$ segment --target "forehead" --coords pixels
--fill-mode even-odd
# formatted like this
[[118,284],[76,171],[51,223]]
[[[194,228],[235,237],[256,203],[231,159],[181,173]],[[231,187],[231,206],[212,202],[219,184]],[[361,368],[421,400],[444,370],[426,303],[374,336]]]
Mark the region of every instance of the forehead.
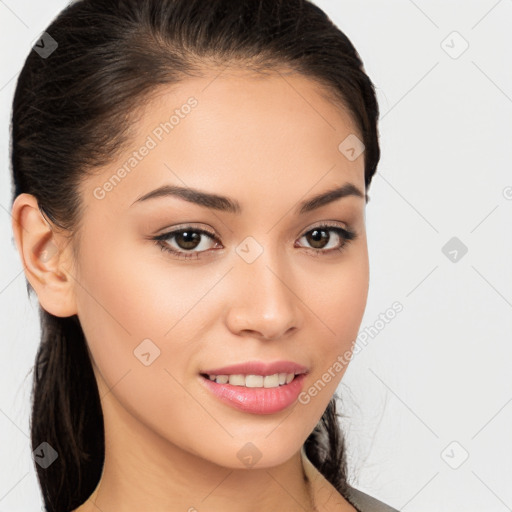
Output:
[[[112,182],[107,194],[111,201],[127,207],[151,187],[170,183],[215,191],[230,189],[235,195],[260,191],[268,196],[271,188],[283,197],[287,195],[300,197],[310,190],[324,189],[349,181],[364,191],[364,154],[351,161],[340,149],[340,144],[349,137],[362,138],[353,119],[340,102],[334,101],[328,90],[315,81],[296,73],[276,71],[263,75],[243,70],[230,69],[206,73],[203,77],[187,79],[174,85],[160,86],[146,100],[133,118],[131,129],[133,134],[126,149],[88,184],[89,194],[93,188]],[[268,188],[259,189],[257,184]]]

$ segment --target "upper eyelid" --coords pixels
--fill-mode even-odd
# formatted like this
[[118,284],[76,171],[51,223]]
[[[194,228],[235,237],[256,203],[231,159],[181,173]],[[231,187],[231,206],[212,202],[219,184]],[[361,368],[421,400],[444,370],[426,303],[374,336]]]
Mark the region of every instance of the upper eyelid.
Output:
[[[192,223],[190,224],[184,224],[168,230],[165,227],[160,234],[158,232],[156,236],[163,236],[173,234],[185,230],[196,231],[216,239],[218,240],[220,236],[216,234],[214,230],[209,231],[208,229],[202,227],[196,226]],[[333,228],[341,228],[348,231],[351,231],[351,227],[346,223],[340,221],[328,220],[326,221],[319,221],[310,225],[300,232],[300,236],[312,230],[320,227]]]

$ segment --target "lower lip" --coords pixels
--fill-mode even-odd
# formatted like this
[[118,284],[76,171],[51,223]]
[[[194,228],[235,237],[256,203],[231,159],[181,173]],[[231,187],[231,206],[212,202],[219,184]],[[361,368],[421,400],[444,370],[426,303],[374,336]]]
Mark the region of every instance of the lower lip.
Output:
[[210,391],[223,402],[235,408],[245,412],[256,414],[271,414],[279,412],[285,409],[294,403],[297,399],[302,390],[304,380],[307,374],[299,374],[290,383],[274,388],[251,388],[226,384],[220,384],[201,375],[200,378],[208,390]]

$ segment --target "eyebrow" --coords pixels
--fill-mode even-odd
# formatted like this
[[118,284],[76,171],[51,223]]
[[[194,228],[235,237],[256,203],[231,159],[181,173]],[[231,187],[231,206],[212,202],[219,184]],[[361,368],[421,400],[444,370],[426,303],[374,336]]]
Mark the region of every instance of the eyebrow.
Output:
[[[208,208],[235,214],[239,214],[243,211],[240,203],[236,200],[231,198],[191,188],[172,185],[164,185],[145,194],[137,199],[132,205],[152,199],[171,196]],[[295,210],[295,214],[301,215],[319,208],[344,197],[353,196],[363,198],[368,202],[368,196],[353,184],[347,182],[343,186],[321,193],[299,203]]]

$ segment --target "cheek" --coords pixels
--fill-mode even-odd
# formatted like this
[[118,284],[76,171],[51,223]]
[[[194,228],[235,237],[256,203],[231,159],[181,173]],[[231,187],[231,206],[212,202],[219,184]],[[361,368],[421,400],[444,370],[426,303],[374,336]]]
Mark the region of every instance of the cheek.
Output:
[[306,284],[301,295],[307,298],[306,304],[314,314],[315,322],[321,333],[324,360],[328,354],[331,359],[334,354],[338,355],[340,351],[344,352],[356,339],[364,313],[367,301],[369,282],[369,263],[365,240],[357,247],[346,260],[336,265],[319,267],[317,272],[308,270],[304,280]]
[[[173,339],[172,365],[179,367],[181,361],[187,357],[187,340],[176,334],[187,325],[187,313],[196,294],[189,291],[190,286],[179,272],[166,276],[162,264],[155,264],[155,258],[161,258],[160,249],[144,249],[134,254],[134,245],[106,237],[93,243],[85,244],[81,252],[80,273],[76,290],[79,317],[94,360],[108,384],[112,385],[129,370],[144,368],[143,361],[160,366],[166,357],[166,345]],[[101,253],[97,254],[95,249],[99,242]]]
[[316,314],[310,318],[314,320],[314,341],[317,348],[314,352],[314,371],[307,380],[302,394],[299,398],[299,403],[307,408],[313,416],[321,416],[333,394],[336,390],[351,360],[353,346],[357,337],[366,306],[369,281],[369,265],[366,244],[362,244],[361,251],[355,251],[343,263],[324,270],[325,274],[316,273],[316,287],[313,286],[311,280],[314,273],[309,271],[307,285],[309,292],[303,291],[307,298],[307,305]]
[[[131,337],[132,342],[153,336],[161,338],[172,329],[181,328],[181,320],[185,319],[195,304],[211,285],[209,279],[205,282],[199,280],[191,281],[191,271],[181,271],[176,265],[166,264],[165,256],[157,246],[150,241],[136,242],[127,237],[116,239],[105,235],[102,239],[89,243],[85,243],[81,253],[79,286],[77,286],[78,301],[82,310],[81,315],[86,317],[90,311],[94,311],[94,322],[121,333],[121,338]],[[101,253],[95,252],[95,246],[101,246]]]

